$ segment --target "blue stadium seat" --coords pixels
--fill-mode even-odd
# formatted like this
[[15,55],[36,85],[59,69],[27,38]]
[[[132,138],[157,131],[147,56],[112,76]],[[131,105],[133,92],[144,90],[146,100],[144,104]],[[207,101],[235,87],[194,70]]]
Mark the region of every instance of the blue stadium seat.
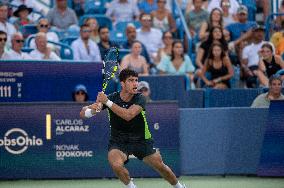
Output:
[[83,24],[85,19],[90,18],[96,18],[99,24],[99,26],[106,26],[110,29],[108,30],[112,30],[112,20],[108,17],[104,15],[94,14],[87,14],[83,16],[79,19],[79,25],[82,25]]
[[35,24],[26,24],[28,25],[21,26],[19,29],[19,31],[23,34],[24,38],[26,38],[30,35],[35,34],[38,32],[37,28]]
[[119,22],[115,25],[115,29],[120,31],[124,32],[127,26],[127,25],[132,23],[136,28],[140,28],[141,27],[141,23],[138,21],[129,22],[125,21],[126,22]]
[[31,48],[29,48],[25,47],[20,50],[25,53],[29,53],[33,50],[35,49]]
[[78,39],[78,37],[72,36],[70,37],[66,37],[60,40],[60,42],[64,44],[71,45],[74,40]]
[[118,44],[119,45],[127,41],[127,39],[125,33],[125,32],[115,30],[111,30],[110,33],[110,40]]
[[84,8],[85,10],[85,14],[104,14],[106,13],[106,9],[105,5],[107,1],[105,0],[85,0],[85,4]]
[[129,54],[131,51],[130,49],[119,49],[119,61],[121,61],[125,55]]

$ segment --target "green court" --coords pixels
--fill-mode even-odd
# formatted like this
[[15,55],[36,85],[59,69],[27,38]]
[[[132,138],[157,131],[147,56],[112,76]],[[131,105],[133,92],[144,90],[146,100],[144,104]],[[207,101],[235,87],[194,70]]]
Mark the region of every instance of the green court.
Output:
[[[257,177],[235,176],[229,176],[225,177],[217,176],[185,176],[180,178],[181,182],[186,184],[188,188],[284,188],[284,178],[261,178]],[[126,188],[116,179],[89,179],[87,180],[27,180],[5,181],[0,181],[0,188]],[[168,184],[162,179],[156,178],[135,178],[134,181],[138,188],[173,188]]]

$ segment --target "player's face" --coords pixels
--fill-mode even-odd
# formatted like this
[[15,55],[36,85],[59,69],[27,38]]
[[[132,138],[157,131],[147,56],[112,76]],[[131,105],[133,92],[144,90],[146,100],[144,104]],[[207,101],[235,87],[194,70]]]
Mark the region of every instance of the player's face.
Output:
[[126,92],[130,94],[135,94],[137,93],[138,81],[138,77],[129,76],[131,77],[127,78],[125,82],[122,82],[122,89]]

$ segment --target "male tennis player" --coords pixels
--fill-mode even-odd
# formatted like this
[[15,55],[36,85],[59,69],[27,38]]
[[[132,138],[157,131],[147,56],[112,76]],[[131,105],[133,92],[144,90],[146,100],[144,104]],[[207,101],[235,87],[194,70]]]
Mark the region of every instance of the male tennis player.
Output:
[[121,92],[115,92],[107,96],[102,92],[98,93],[96,103],[93,104],[87,107],[83,107],[80,113],[80,117],[92,117],[100,107],[100,103],[104,104],[104,108],[108,108],[111,128],[111,133],[108,150],[108,160],[116,176],[125,184],[127,188],[137,188],[131,179],[128,171],[123,165],[128,162],[128,157],[132,154],[154,169],[175,188],[186,188],[186,186],[181,184],[177,179],[175,175],[169,167],[165,164],[163,162],[161,155],[153,149],[153,141],[148,126],[145,115],[145,109],[146,99],[142,94],[137,93],[138,81],[138,73],[129,69],[125,69],[120,72],[119,78],[121,85]]

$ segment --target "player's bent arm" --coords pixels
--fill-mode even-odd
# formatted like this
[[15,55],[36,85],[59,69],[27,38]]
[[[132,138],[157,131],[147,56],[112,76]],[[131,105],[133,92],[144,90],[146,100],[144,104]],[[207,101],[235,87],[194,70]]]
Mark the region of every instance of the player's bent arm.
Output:
[[119,116],[123,119],[127,121],[130,121],[131,120],[136,116],[143,110],[141,106],[137,105],[134,104],[129,107],[128,109],[124,108],[121,107],[114,103],[113,103],[110,108],[115,114]]

